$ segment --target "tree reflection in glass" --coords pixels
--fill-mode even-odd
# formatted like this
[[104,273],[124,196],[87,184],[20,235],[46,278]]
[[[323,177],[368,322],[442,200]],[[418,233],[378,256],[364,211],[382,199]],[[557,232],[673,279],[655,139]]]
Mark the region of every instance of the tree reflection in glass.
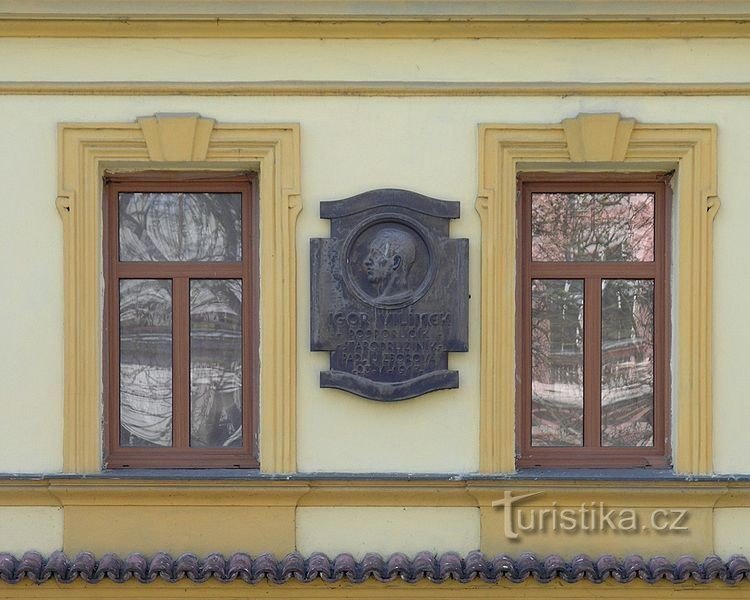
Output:
[[532,446],[581,446],[583,442],[583,284],[583,280],[570,279],[564,280],[536,279],[532,281],[531,353],[532,371]]
[[532,193],[532,260],[543,262],[592,261],[633,262],[654,261],[654,212],[655,198],[653,193],[578,193]]
[[237,193],[128,193],[120,192],[119,197],[119,240],[121,261],[190,261],[237,262],[242,259],[241,223],[242,211],[242,195]]
[[631,447],[636,446],[653,446],[654,386],[654,280],[638,280],[604,279],[602,283],[602,300],[601,387],[602,401],[601,426],[601,441],[603,446]]
[[172,289],[170,280],[146,279],[122,279],[119,286],[120,304],[120,435],[122,446],[140,447],[157,446],[170,446],[172,442]]
[[242,281],[234,279],[193,279],[190,283],[190,376],[191,392],[190,413],[191,447],[240,447],[242,443]]

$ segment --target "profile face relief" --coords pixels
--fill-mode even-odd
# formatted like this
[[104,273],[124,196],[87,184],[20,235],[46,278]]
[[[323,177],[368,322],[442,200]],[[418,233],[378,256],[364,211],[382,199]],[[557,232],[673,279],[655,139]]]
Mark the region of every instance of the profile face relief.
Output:
[[389,269],[389,263],[384,250],[378,247],[373,244],[370,248],[364,263],[366,269],[368,282],[376,284],[379,283],[387,277]]
[[407,278],[416,258],[416,246],[410,235],[397,229],[382,229],[370,244],[369,251],[363,263],[366,271],[368,281],[375,285],[379,298],[401,294],[409,290],[409,286]]

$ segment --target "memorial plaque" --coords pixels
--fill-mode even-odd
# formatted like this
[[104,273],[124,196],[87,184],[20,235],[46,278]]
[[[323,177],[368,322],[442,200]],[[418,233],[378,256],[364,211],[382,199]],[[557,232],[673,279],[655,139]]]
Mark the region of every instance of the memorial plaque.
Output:
[[459,383],[458,371],[448,370],[448,352],[468,350],[468,239],[449,239],[449,222],[460,215],[459,203],[438,200],[405,190],[384,189],[371,191],[343,200],[321,203],[321,217],[331,219],[331,238],[311,240],[311,350],[330,351],[330,369],[321,373],[320,387],[338,388],[378,401],[402,400],[440,389],[457,388]]

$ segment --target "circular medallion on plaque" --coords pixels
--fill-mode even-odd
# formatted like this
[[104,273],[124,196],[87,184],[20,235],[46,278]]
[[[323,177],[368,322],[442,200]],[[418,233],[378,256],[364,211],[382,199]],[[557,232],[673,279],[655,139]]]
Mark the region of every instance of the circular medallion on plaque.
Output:
[[434,281],[436,269],[433,258],[435,254],[431,237],[428,231],[416,221],[402,214],[390,213],[367,219],[349,234],[344,244],[343,253],[345,282],[350,291],[363,301],[376,307],[395,309],[413,304],[425,295]]

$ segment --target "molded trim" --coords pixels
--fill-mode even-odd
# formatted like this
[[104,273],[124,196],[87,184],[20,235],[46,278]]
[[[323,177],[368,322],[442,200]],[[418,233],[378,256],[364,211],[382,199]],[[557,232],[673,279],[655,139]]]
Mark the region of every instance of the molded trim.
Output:
[[617,82],[442,82],[436,81],[414,82],[390,81],[375,82],[361,81],[312,81],[191,82],[143,82],[139,81],[67,82],[32,81],[24,82],[0,82],[0,95],[166,96],[177,95],[208,96],[303,96],[426,97],[488,97],[589,96],[593,97],[706,96],[750,96],[750,82],[721,82],[717,83],[687,82],[677,83]]
[[[677,169],[677,184],[674,199],[679,220],[674,233],[679,245],[674,260],[678,267],[674,290],[677,319],[673,324],[677,345],[673,384],[673,464],[678,473],[704,474],[712,472],[712,406],[711,361],[712,225],[719,204],[717,195],[717,130],[715,125],[659,125],[634,123],[617,115],[580,115],[561,124],[487,124],[479,127],[479,193],[476,206],[482,221],[482,295],[480,472],[487,473],[506,473],[515,471],[515,375],[516,329],[515,283],[516,261],[516,176],[523,171],[573,171],[588,167],[609,172]],[[608,139],[601,148],[591,140]]]
[[57,207],[63,221],[65,302],[64,468],[67,473],[93,473],[102,469],[102,228],[101,217],[102,177],[104,172],[137,171],[149,169],[259,171],[261,296],[260,301],[260,450],[261,470],[268,472],[294,472],[296,468],[296,219],[300,210],[299,125],[276,125],[218,124],[194,115],[158,115],[131,123],[60,124],[59,129],[59,166]]

